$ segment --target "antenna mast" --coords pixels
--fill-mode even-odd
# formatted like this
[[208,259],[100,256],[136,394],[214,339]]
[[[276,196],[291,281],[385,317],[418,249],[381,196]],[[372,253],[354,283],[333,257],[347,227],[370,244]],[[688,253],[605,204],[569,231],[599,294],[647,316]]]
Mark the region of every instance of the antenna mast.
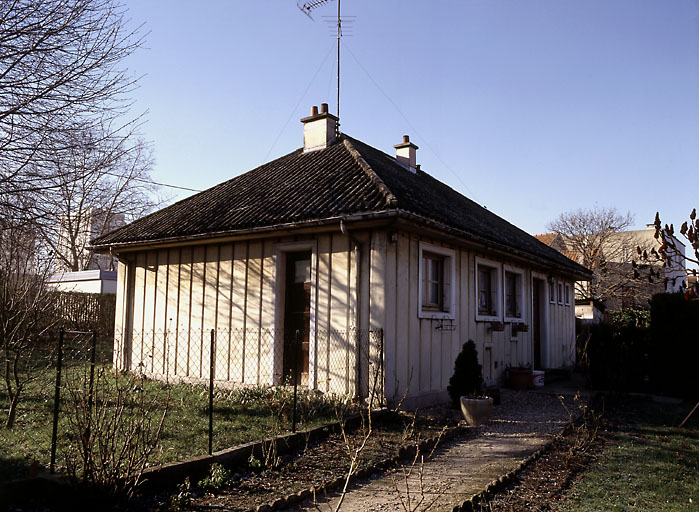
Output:
[[[329,23],[330,19],[336,23],[337,57],[337,72],[336,76],[337,80],[337,117],[340,118],[340,90],[341,52],[341,39],[343,35],[341,9],[341,0],[337,0],[337,14],[336,18],[324,16]],[[311,11],[320,6],[330,2],[331,0],[309,0],[304,2],[303,0],[297,0],[297,7],[312,20]],[[355,19],[346,20],[350,25]],[[340,123],[338,121],[337,125],[339,134],[339,127]],[[350,18],[354,18],[354,16],[350,16]]]
[[[337,66],[337,117],[340,118],[340,47],[342,31],[341,28],[341,0],[337,0]],[[339,120],[338,122],[338,133],[339,131]]]

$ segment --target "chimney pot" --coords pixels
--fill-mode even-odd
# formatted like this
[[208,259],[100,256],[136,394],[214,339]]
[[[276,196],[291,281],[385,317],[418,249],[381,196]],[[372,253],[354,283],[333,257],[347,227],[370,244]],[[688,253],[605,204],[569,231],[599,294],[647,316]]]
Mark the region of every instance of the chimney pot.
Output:
[[318,115],[318,107],[314,105],[311,109],[311,116],[315,116]]
[[408,143],[410,142],[409,135],[403,135],[403,143]]
[[321,106],[321,113],[328,113],[328,104],[326,103],[322,103]]

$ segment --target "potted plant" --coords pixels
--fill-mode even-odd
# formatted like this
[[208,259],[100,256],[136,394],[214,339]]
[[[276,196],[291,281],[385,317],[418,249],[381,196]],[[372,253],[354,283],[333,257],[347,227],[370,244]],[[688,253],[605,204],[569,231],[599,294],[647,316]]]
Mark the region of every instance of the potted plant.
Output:
[[466,422],[473,427],[488,422],[492,411],[493,399],[483,395],[484,385],[482,374],[482,368],[478,361],[477,350],[474,341],[470,340],[463,345],[461,351],[455,360],[454,373],[449,382],[448,391],[453,404],[456,408],[460,407]]

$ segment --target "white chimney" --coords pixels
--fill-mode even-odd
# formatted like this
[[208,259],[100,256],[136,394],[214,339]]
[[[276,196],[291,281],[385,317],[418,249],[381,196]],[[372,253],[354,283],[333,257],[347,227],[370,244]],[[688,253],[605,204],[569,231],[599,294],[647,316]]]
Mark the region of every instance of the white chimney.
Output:
[[325,148],[329,146],[335,139],[337,135],[337,128],[339,118],[329,113],[327,103],[322,103],[320,114],[317,106],[313,106],[309,117],[303,118],[300,120],[304,125],[304,153]]
[[410,142],[408,135],[403,135],[403,143],[393,146],[396,150],[396,160],[411,172],[415,173],[418,167],[416,163],[416,151],[418,146]]

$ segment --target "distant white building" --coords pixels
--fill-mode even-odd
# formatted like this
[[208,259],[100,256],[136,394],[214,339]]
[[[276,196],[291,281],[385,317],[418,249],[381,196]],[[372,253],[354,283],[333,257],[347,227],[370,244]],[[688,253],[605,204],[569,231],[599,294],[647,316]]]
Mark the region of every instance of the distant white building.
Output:
[[[600,248],[600,255],[608,267],[620,275],[628,275],[628,285],[620,286],[615,296],[607,298],[602,304],[582,297],[581,290],[586,292],[591,282],[577,283],[575,288],[576,310],[576,317],[584,320],[597,322],[602,318],[604,310],[613,310],[630,307],[642,307],[643,303],[653,294],[665,292],[673,293],[684,290],[686,286],[686,270],[684,256],[685,245],[679,240],[675,239],[676,244],[682,255],[674,255],[668,259],[667,265],[663,266],[663,261],[644,263],[639,266],[640,271],[646,270],[650,267],[662,277],[651,282],[633,278],[633,268],[631,262],[638,259],[637,248],[645,249],[650,253],[652,248],[659,249],[662,241],[655,239],[655,226],[649,223],[646,229],[641,230],[621,231],[610,235],[609,239]],[[557,250],[572,260],[582,264],[582,257],[563,236],[553,233],[534,235],[542,242]]]
[[47,281],[50,287],[58,291],[66,292],[99,293],[116,294],[117,288],[117,270],[98,270],[87,270],[75,272],[64,272],[55,274]]
[[109,254],[95,254],[90,247],[91,240],[124,225],[125,221],[123,214],[112,214],[103,209],[90,207],[79,215],[65,215],[61,217],[57,233],[56,255],[55,262],[56,273],[48,280],[49,286],[60,291],[90,293],[116,293],[117,279],[117,266],[116,259]]

